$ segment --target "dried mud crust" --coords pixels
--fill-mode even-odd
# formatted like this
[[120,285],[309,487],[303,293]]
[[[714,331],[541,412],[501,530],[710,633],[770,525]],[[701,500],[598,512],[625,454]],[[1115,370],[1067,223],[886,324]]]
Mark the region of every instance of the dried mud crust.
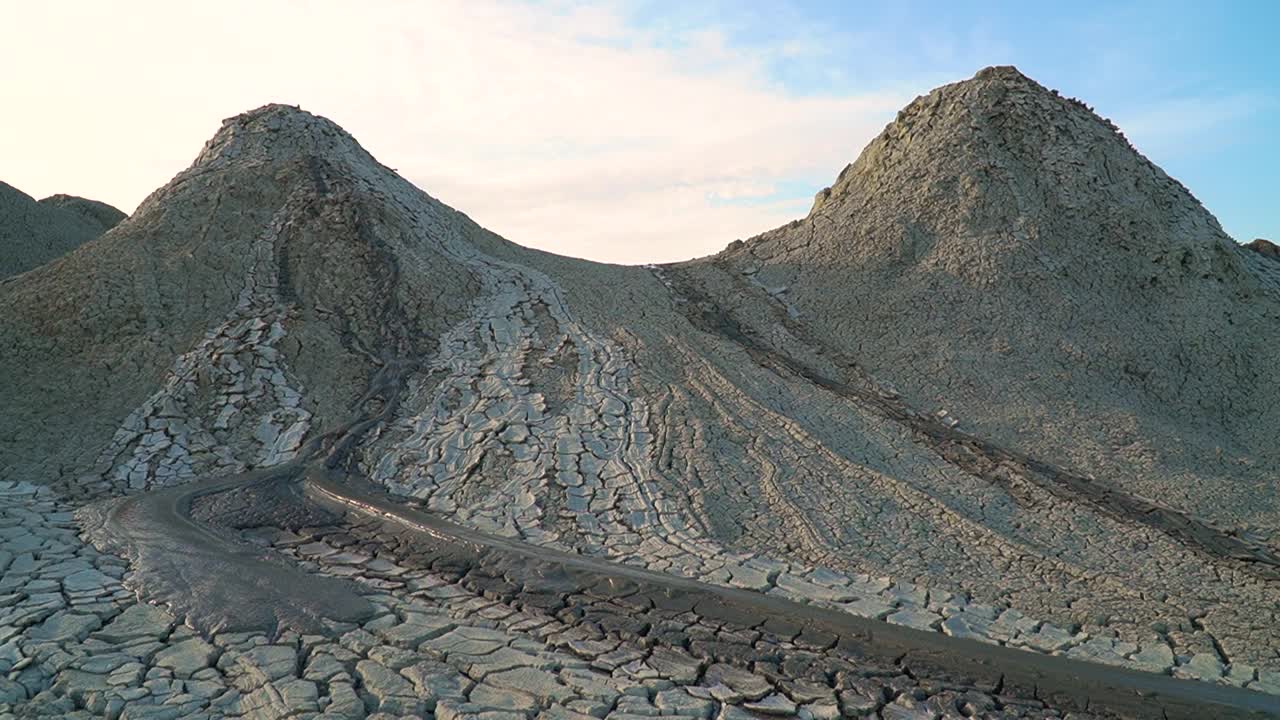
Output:
[[[353,586],[371,611],[359,622],[326,621],[319,635],[248,628],[195,634],[165,609],[137,603],[125,565],[82,546],[79,566],[57,557],[55,535],[69,551],[78,545],[67,514],[57,515],[48,491],[33,486],[2,488],[0,510],[7,521],[21,518],[40,557],[31,570],[13,567],[5,578],[52,577],[55,592],[9,618],[28,631],[12,671],[1,703],[31,697],[17,706],[24,717],[115,717],[123,711],[209,717],[316,716],[353,719],[378,712],[456,718],[628,718],[640,715],[734,718],[793,716],[805,718],[950,716],[987,718],[1110,717],[1263,717],[1278,710],[1273,697],[1051,659],[1028,664],[1024,655],[952,641],[962,660],[957,668],[935,636],[825,613],[751,593],[730,591],[588,559],[543,551],[444,522],[373,493],[314,478],[305,489],[335,524],[295,528],[243,528],[235,542],[265,555],[281,555],[310,577]],[[285,473],[273,504],[300,502]],[[253,481],[242,478],[219,488],[237,495]],[[262,559],[279,573],[281,560]],[[1072,711],[1087,702],[1090,712]]]
[[[309,496],[325,505],[351,510],[350,525],[316,533],[321,542],[328,531],[345,542],[372,544],[401,565],[449,574],[488,599],[516,606],[538,607],[562,618],[582,623],[592,632],[651,648],[672,647],[691,652],[699,663],[723,662],[774,669],[776,682],[828,685],[836,668],[863,666],[865,675],[911,677],[920,685],[1037,698],[1047,710],[1089,710],[1119,717],[1195,717],[1220,703],[1218,712],[1263,715],[1280,711],[1280,701],[1264,694],[1222,689],[1212,691],[1193,683],[1047,656],[1027,657],[1024,653],[849,616],[747,591],[718,587],[557,552],[546,551],[473,532],[382,497],[323,481],[310,485]],[[782,670],[804,667],[806,674]]]
[[[831,349],[748,279],[707,267],[679,266],[654,269],[679,308],[694,326],[734,347],[718,363],[694,360],[713,371],[698,374],[710,389],[701,400],[724,409],[720,425],[697,422],[708,414],[683,397],[684,387],[699,388],[692,380],[673,395],[662,422],[668,429],[689,423],[697,433],[664,441],[664,464],[688,478],[687,462],[726,497],[713,503],[723,522],[742,529],[735,544],[780,547],[817,565],[838,569],[851,556],[872,557],[893,547],[901,551],[882,560],[896,575],[982,603],[1005,601],[1054,625],[1045,627],[1045,647],[1077,657],[1117,660],[1116,653],[1153,660],[1147,627],[1156,628],[1174,646],[1175,664],[1192,663],[1219,678],[1215,668],[1225,661],[1242,662],[1244,675],[1256,664],[1271,668],[1276,641],[1270,611],[1276,591],[1276,548],[1263,536],[1241,533],[1133,493],[1108,477],[1087,477],[977,437],[945,413],[922,413],[905,402],[892,386],[869,377],[849,355]],[[895,427],[910,443],[898,441],[892,458],[877,459],[867,440]],[[764,497],[776,508],[773,522],[790,514],[796,520],[773,531],[751,511]],[[943,611],[944,631],[990,628],[990,616],[979,612],[953,623]],[[905,510],[913,528],[882,527],[893,502]],[[761,368],[764,393],[743,381],[742,360]],[[963,538],[964,556],[949,557],[938,533]],[[809,453],[795,453],[776,439],[779,433],[809,441]],[[765,479],[784,467],[787,493],[770,493]],[[734,465],[761,467],[760,491],[752,492],[755,480],[732,469]],[[916,560],[941,557],[947,578]],[[1040,582],[1025,585],[1014,578],[1034,574]],[[790,405],[789,411],[774,424],[771,413]],[[728,382],[706,383],[719,370]],[[1162,567],[1187,568],[1171,577]],[[920,619],[937,627],[938,614]],[[936,463],[911,453],[933,453]],[[740,482],[741,495],[724,491]],[[927,492],[924,503],[910,494]],[[1106,638],[1118,629],[1118,643]]]

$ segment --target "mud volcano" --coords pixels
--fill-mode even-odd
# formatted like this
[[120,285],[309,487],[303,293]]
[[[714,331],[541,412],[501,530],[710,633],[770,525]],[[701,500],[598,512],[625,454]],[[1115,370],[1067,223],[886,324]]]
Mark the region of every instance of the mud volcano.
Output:
[[[1140,155],[1108,121],[1009,68],[991,68],[914,100],[816,199],[807,217],[688,263],[639,267],[604,265],[526,249],[485,230],[381,165],[335,124],[293,107],[270,105],[227,120],[192,164],[101,237],[75,240],[0,283],[0,569],[0,717],[131,718],[947,718],[1232,718],[1280,716],[1280,452],[1273,439],[1280,422],[1280,259],[1265,246],[1239,247],[1184,187]],[[32,221],[7,210],[1,226],[33,238]]]

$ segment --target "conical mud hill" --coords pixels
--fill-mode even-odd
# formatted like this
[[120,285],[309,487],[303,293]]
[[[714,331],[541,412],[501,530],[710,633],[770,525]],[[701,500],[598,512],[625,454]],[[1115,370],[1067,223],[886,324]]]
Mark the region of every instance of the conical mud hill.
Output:
[[1011,67],[995,67],[914,100],[819,197],[807,218],[732,247],[711,262],[774,289],[823,344],[848,355],[919,408],[949,414],[975,433],[1237,526],[1270,524],[1280,500],[1259,467],[1276,467],[1280,396],[1269,378],[1280,357],[1276,283],[1255,258],[1234,243],[1188,190],[1137,152],[1115,127],[1082,104],[1040,86]]
[[[288,107],[269,106],[227,121],[190,168],[148,198],[125,224],[59,266],[40,269],[4,292],[13,311],[0,320],[9,350],[0,359],[1,373],[32,392],[19,394],[4,417],[7,471],[21,476],[56,459],[74,465],[92,461],[125,416],[165,382],[197,383],[177,404],[176,413],[230,399],[265,406],[240,409],[249,415],[289,413],[274,377],[281,364],[294,362],[309,386],[322,388],[312,400],[321,422],[362,394],[368,366],[382,361],[376,349],[391,317],[427,351],[432,336],[468,301],[466,272],[451,270],[435,245],[417,240],[424,232],[398,203],[394,193],[411,192],[416,200],[426,198],[373,160],[347,133],[328,121]],[[255,389],[228,383],[219,391],[227,366],[267,376]],[[441,271],[426,288],[420,274],[396,272],[400,262],[419,262]],[[253,451],[252,427],[246,436],[227,440],[232,454]],[[220,462],[203,448],[198,470]],[[412,257],[403,256],[405,243],[412,243]]]

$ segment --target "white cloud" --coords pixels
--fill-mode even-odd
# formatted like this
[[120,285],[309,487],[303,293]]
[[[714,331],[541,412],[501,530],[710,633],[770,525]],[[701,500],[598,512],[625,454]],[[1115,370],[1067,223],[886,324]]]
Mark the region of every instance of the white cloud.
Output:
[[[6,68],[6,129],[0,140],[3,179],[36,197],[65,191],[109,201],[127,211],[188,163],[224,117],[269,102],[287,102],[329,117],[350,130],[375,156],[428,191],[511,240],[561,253],[619,262],[674,260],[712,252],[733,241],[795,218],[796,202],[769,201],[777,182],[812,179],[815,191],[833,178],[909,97],[909,93],[796,97],[769,82],[762,66],[764,53],[729,47],[712,27],[672,45],[627,28],[617,7],[515,4],[497,1],[364,3],[233,1],[216,3],[28,3],[8,10],[0,36],[0,60]],[[716,201],[755,196],[761,203]]]

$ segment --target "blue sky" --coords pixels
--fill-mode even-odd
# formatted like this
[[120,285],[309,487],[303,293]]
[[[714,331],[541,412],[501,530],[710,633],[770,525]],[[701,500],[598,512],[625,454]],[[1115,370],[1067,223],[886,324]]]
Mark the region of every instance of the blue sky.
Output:
[[[769,79],[793,94],[835,96],[910,88],[920,93],[993,64],[1012,64],[1043,84],[1084,100],[1100,113],[1116,121],[1141,151],[1190,188],[1238,241],[1261,236],[1280,241],[1280,29],[1280,2],[1103,2],[1039,3],[1017,2],[813,2],[637,2],[628,6],[628,21],[636,27],[654,31],[675,47],[710,29],[723,34],[727,44],[764,57]],[[791,178],[784,190],[812,192],[810,178]]]
[[108,201],[127,212],[189,164],[225,118],[270,102],[294,104],[341,124],[378,158],[423,189],[515,242],[563,254],[621,263],[672,261],[699,256],[806,215],[815,192],[826,186],[912,98],[992,64],[1012,64],[1049,87],[1082,99],[1116,122],[1138,148],[1193,190],[1236,239],[1280,238],[1274,172],[1280,165],[1280,113],[1280,1],[1200,3],[745,2],[741,0],[408,0],[355,3],[320,0],[221,0],[217,4],[145,0],[106,2],[16,4],[0,24],[0,66],[23,69],[6,77],[7,124],[0,136],[0,179],[36,197],[65,192]]

